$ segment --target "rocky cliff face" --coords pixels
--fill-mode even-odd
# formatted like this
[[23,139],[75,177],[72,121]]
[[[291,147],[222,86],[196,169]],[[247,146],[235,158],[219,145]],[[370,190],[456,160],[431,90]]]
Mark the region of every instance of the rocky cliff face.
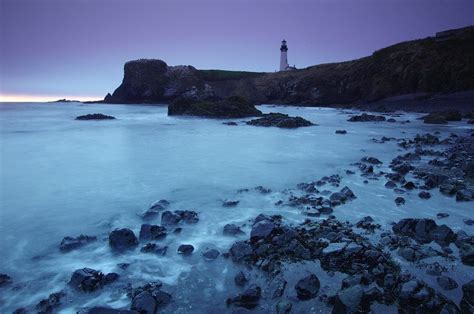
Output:
[[295,71],[272,73],[262,73],[208,70],[198,70],[191,66],[168,66],[162,60],[142,60],[130,61],[125,64],[123,82],[112,95],[107,95],[104,101],[110,103],[146,103],[167,102],[182,96],[200,100],[212,98],[223,98],[235,95],[244,96],[256,103],[264,102],[315,105],[345,104],[359,102],[371,102],[400,95],[413,94],[424,97],[437,93],[452,93],[460,91],[474,90],[474,27],[439,32],[435,37],[401,43],[374,52],[371,56],[353,61],[319,65]]

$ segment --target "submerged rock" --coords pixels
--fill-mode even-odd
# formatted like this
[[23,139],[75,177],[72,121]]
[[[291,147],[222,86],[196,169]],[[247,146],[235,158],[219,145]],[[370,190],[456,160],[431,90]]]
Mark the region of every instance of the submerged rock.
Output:
[[69,282],[69,285],[75,289],[84,292],[92,292],[105,285],[115,281],[118,277],[118,275],[114,273],[110,273],[106,275],[99,271],[89,268],[77,269],[74,273],[73,273]]
[[298,281],[296,285],[295,284],[295,289],[297,293],[298,298],[302,300],[307,300],[313,298],[318,294],[320,287],[320,282],[317,276],[313,274],[310,275]]
[[127,228],[122,228],[124,229],[116,229],[110,233],[109,238],[109,244],[113,249],[118,250],[124,250],[133,248],[137,246],[138,245],[138,241],[133,231]]
[[5,286],[12,283],[12,280],[10,276],[6,274],[2,273],[0,273],[0,287]]
[[53,313],[53,310],[61,305],[61,300],[67,296],[64,292],[56,292],[58,293],[53,293],[49,295],[49,297],[40,301],[35,307],[36,310],[38,314],[46,314]]
[[234,277],[234,283],[238,286],[244,286],[249,280],[249,275],[245,274],[243,271],[239,271]]
[[246,122],[246,124],[254,126],[270,127],[289,128],[295,128],[313,126],[313,123],[298,116],[296,117],[291,117],[285,114],[277,113],[271,113],[267,114],[264,114],[263,117]]
[[168,247],[169,246],[161,246],[155,243],[147,243],[147,244],[143,246],[140,250],[141,252],[146,253],[153,253],[158,255],[162,255],[162,256],[166,255],[166,254]]
[[345,130],[336,130],[335,133],[338,134],[347,134],[347,131]]
[[76,238],[67,236],[68,237],[64,237],[60,244],[60,251],[65,252],[69,252],[69,251],[77,249],[89,243],[96,241],[98,239],[94,236],[81,235],[77,237]]
[[82,115],[77,117],[76,116],[75,120],[111,120],[116,119],[115,117],[97,113],[93,114]]
[[240,228],[240,227],[234,224],[226,224],[223,229],[223,234],[226,235],[235,235],[244,234],[244,233]]
[[218,250],[214,249],[206,249],[203,253],[203,257],[207,260],[213,260],[217,259],[220,254],[220,252]]
[[139,235],[139,239],[142,240],[160,240],[166,237],[167,235],[167,231],[166,227],[162,226],[146,224],[142,224]]

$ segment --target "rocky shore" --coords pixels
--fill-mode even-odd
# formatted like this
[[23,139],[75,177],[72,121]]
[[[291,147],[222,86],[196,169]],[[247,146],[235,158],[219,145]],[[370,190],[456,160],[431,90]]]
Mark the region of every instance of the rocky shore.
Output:
[[[381,170],[384,163],[375,156],[369,155],[349,166],[345,173],[323,177],[279,192],[279,197],[274,206],[276,210],[286,208],[300,214],[301,218],[298,223],[278,215],[259,215],[244,224],[228,224],[214,231],[233,240],[227,250],[199,247],[181,241],[179,235],[183,230],[203,223],[198,209],[175,209],[173,201],[161,200],[154,203],[145,211],[138,214],[142,222],[132,228],[125,226],[109,231],[107,238],[90,235],[68,236],[58,241],[61,254],[81,252],[90,245],[109,248],[117,256],[116,271],[107,272],[89,267],[75,269],[62,290],[45,296],[39,303],[18,309],[13,313],[52,313],[63,309],[79,298],[83,300],[109,290],[128,298],[128,307],[114,309],[107,306],[105,299],[103,306],[84,306],[79,313],[164,313],[171,304],[180,302],[180,293],[164,282],[153,280],[137,283],[129,280],[126,269],[134,265],[119,263],[122,254],[148,254],[156,256],[180,255],[184,258],[197,257],[211,263],[236,266],[241,270],[233,274],[234,292],[219,301],[219,311],[238,313],[250,311],[282,313],[307,312],[315,309],[335,313],[356,313],[388,311],[403,313],[472,313],[474,309],[474,278],[454,279],[455,267],[474,267],[474,236],[463,230],[454,230],[442,222],[448,215],[439,211],[437,219],[408,217],[395,221],[389,226],[383,226],[370,216],[350,222],[337,218],[341,207],[360,198],[344,181],[346,176],[360,176],[366,181],[383,181],[386,188],[393,191],[393,202],[399,206],[411,206],[403,197],[408,193],[416,193],[422,201],[429,199],[436,190],[454,202],[472,202],[474,198],[474,137],[471,130],[444,137],[437,134],[419,134],[414,137],[373,139],[381,143],[395,140],[401,153],[390,161],[389,171]],[[263,198],[274,193],[269,189],[260,186],[238,190],[238,195],[253,192]],[[8,274],[0,274],[0,289],[15,289],[17,282]],[[390,123],[376,116],[354,115],[349,121],[360,122],[375,121]],[[239,200],[229,198],[222,201],[223,210],[239,210]],[[175,252],[163,243],[164,238],[179,243]],[[288,119],[283,115],[265,115],[261,119]],[[460,291],[458,300],[448,295],[451,291]],[[331,283],[338,289],[331,291],[326,289]],[[463,223],[469,227],[474,221],[467,219]],[[313,125],[305,119],[302,126]]]

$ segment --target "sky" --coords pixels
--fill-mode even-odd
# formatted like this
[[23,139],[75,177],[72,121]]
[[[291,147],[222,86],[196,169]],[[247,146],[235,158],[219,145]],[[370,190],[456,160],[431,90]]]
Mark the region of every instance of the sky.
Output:
[[192,65],[199,69],[221,69],[272,72],[278,69],[281,39],[288,41],[288,62],[300,68],[323,63],[351,60],[369,55],[376,50],[398,42],[432,36],[438,31],[466,26],[474,24],[474,0],[92,0],[0,0],[0,101],[53,100],[61,98],[85,100],[100,99],[120,85],[123,75],[123,64],[127,61],[140,58],[162,59],[169,65]]

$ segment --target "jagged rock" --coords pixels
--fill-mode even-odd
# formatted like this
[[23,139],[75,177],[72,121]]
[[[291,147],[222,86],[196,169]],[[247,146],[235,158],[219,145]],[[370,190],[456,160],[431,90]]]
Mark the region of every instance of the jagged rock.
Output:
[[158,245],[155,243],[147,243],[147,244],[143,246],[140,250],[141,252],[146,253],[153,253],[159,255],[166,255],[166,254],[168,247],[169,246],[162,246]]
[[296,117],[291,117],[285,114],[277,113],[271,113],[267,114],[264,114],[263,117],[246,122],[246,124],[254,126],[270,127],[289,128],[295,128],[313,126],[313,123],[298,116]]
[[69,252],[69,251],[77,249],[89,243],[96,241],[98,239],[94,236],[81,235],[77,237],[76,238],[67,236],[62,239],[60,246],[60,251],[65,252]]
[[199,220],[198,215],[195,211],[187,210],[178,210],[173,212],[169,211],[166,211],[162,213],[162,217],[161,222],[162,225],[169,225],[167,226],[175,225],[182,221],[186,222],[187,223],[197,223]]
[[38,314],[46,314],[53,313],[53,310],[61,305],[61,300],[67,296],[64,292],[57,292],[59,293],[54,293],[50,294],[48,298],[46,299],[41,300],[35,307],[36,310]]
[[115,117],[102,114],[94,113],[96,114],[91,114],[83,115],[76,117],[75,120],[111,120],[116,119]]
[[439,286],[445,290],[452,290],[457,288],[458,286],[457,282],[452,278],[447,276],[442,275],[437,278],[437,283],[438,281]]
[[462,286],[463,295],[461,300],[460,307],[462,313],[473,313],[474,311],[474,280],[471,280],[471,281],[467,283]]
[[361,115],[355,115],[349,118],[347,121],[352,122],[377,122],[384,121],[387,119],[383,116],[372,115],[364,113]]
[[241,261],[252,254],[252,248],[249,244],[244,241],[238,241],[231,246],[230,253],[231,255],[233,260],[237,262]]
[[244,233],[240,228],[240,227],[234,224],[226,224],[223,229],[223,234],[226,235],[233,235],[244,234]]
[[194,249],[195,248],[191,245],[187,244],[183,244],[178,247],[178,253],[184,255],[191,255],[193,253]]
[[160,212],[164,210],[168,207],[170,203],[166,200],[162,199],[152,204],[148,210],[144,212],[141,216],[144,220],[150,220],[156,217],[160,214]]
[[229,298],[227,301],[228,304],[232,304],[238,307],[242,307],[248,309],[252,309],[256,307],[261,297],[261,288],[256,285],[253,284],[243,292],[232,298]]
[[117,250],[121,250],[130,249],[135,247],[138,245],[138,241],[135,235],[132,230],[125,228],[121,229],[116,229],[110,233],[109,238],[109,244],[113,249]]
[[141,227],[139,235],[139,239],[142,241],[143,240],[160,240],[166,237],[167,233],[167,231],[166,227],[162,226],[146,224],[142,224]]
[[371,164],[376,165],[382,164],[382,162],[376,158],[374,157],[364,157],[360,160],[363,162]]
[[300,280],[299,280],[295,286],[295,288],[298,298],[302,300],[306,300],[314,298],[318,293],[320,288],[320,282],[318,278],[315,274],[312,274]]
[[445,225],[438,226],[434,220],[430,219],[416,219],[406,218],[408,219],[403,219],[397,223],[391,229],[397,234],[413,237],[418,241],[423,243],[427,243],[433,241],[444,244],[448,244],[455,241],[456,237],[454,233],[450,228]]
[[270,236],[276,227],[274,223],[270,221],[264,220],[254,224],[251,231],[250,237],[252,241],[257,241],[260,239]]
[[77,269],[74,273],[73,273],[69,282],[69,285],[75,289],[84,292],[91,292],[96,290],[106,284],[108,284],[114,281],[118,278],[118,275],[114,273],[110,273],[106,275],[99,271],[89,268]]

